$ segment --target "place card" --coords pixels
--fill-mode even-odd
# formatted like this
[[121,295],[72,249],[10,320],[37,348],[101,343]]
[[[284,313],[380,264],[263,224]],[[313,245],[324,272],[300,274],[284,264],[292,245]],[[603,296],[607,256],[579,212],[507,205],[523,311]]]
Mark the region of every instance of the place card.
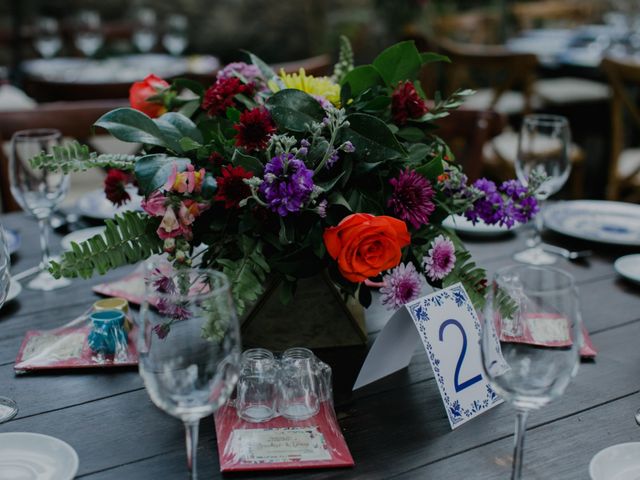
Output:
[[[462,284],[459,283],[412,301],[396,311],[375,341],[356,381],[354,390],[407,366],[417,346],[421,340],[433,370],[451,427],[455,428],[502,402],[484,376],[480,348],[481,326],[475,310]],[[495,356],[494,361],[508,368],[501,355],[498,337],[494,336],[495,349],[491,349],[490,354]]]

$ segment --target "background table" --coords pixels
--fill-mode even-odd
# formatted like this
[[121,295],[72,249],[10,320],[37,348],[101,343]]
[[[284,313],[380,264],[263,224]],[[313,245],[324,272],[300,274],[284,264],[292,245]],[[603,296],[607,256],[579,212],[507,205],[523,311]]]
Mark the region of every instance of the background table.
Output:
[[[153,479],[186,478],[184,435],[181,423],[153,406],[136,371],[68,372],[14,376],[13,363],[25,332],[29,329],[55,328],[85,310],[97,297],[89,287],[106,279],[102,277],[86,281],[77,280],[67,289],[50,292],[23,291],[20,297],[0,310],[0,394],[16,399],[20,409],[17,418],[0,426],[0,432],[31,431],[59,437],[73,446],[80,456],[79,478],[92,479]],[[562,398],[531,415],[525,453],[525,479],[586,479],[589,459],[600,449],[619,442],[640,441],[640,429],[633,420],[640,404],[640,288],[619,278],[613,270],[612,260],[630,250],[595,245],[596,253],[586,264],[572,264],[560,259],[558,265],[574,275],[580,288],[583,316],[599,354],[595,362],[585,362]],[[505,404],[451,432],[425,352],[417,352],[409,368],[355,393],[351,398],[337,405],[338,419],[357,465],[353,469],[280,472],[233,475],[242,478],[253,478],[458,479],[503,479],[509,476],[515,412]],[[491,271],[511,263],[511,253],[524,246],[524,234],[490,242],[467,241],[476,261]],[[0,217],[2,224],[21,231],[23,244],[12,269],[16,273],[37,263],[38,241],[36,222],[19,213]],[[199,467],[201,478],[221,478],[212,418],[201,420]],[[107,279],[119,278],[124,270],[109,273]],[[583,247],[578,241],[564,241],[573,248]]]

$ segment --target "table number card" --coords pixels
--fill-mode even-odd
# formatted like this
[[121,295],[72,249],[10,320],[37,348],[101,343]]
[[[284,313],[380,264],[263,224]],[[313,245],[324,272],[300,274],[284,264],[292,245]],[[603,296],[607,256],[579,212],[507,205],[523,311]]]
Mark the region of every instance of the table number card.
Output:
[[[485,378],[482,368],[480,348],[481,326],[474,308],[462,284],[458,283],[409,303],[395,313],[379,335],[371,349],[354,387],[358,388],[407,366],[419,341],[421,340],[433,369],[451,427],[455,428],[502,402]],[[503,361],[500,356],[496,361]]]

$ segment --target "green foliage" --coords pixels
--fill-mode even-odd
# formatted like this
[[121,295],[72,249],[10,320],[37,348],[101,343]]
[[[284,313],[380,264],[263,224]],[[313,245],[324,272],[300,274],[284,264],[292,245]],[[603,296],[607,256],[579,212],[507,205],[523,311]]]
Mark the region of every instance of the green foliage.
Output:
[[341,35],[339,40],[340,44],[339,58],[337,63],[335,64],[332,79],[335,83],[341,83],[346,74],[354,69],[354,59],[352,47],[348,37]]
[[378,55],[373,61],[373,65],[380,74],[387,85],[392,86],[402,81],[415,79],[422,64],[422,59],[413,41],[405,41],[396,44],[388,48]]
[[65,173],[84,171],[97,167],[108,167],[117,168],[121,170],[129,171],[133,170],[137,158],[135,155],[113,154],[99,154],[95,152],[91,152],[88,146],[75,141],[61,146],[54,146],[50,154],[42,152],[29,160],[33,168],[40,168],[55,171],[61,171]]
[[354,113],[347,117],[350,127],[340,130],[340,142],[349,141],[355,146],[355,150],[354,155],[363,161],[368,162],[385,162],[395,158],[406,156],[406,151],[398,141],[387,125],[381,120],[371,115],[359,113]]
[[238,260],[218,259],[217,263],[223,267],[223,272],[229,279],[233,298],[239,315],[242,315],[247,307],[256,302],[265,290],[267,275],[270,271],[270,266],[266,263],[262,249],[262,243],[258,240],[242,235],[241,240],[242,257]]
[[276,124],[282,129],[294,132],[305,132],[313,122],[321,122],[325,115],[324,110],[317,100],[306,93],[295,89],[285,89],[276,93],[270,97],[266,104]]
[[170,175],[174,164],[179,172],[185,171],[187,167],[190,163],[190,159],[169,156],[165,154],[151,154],[139,158],[135,165],[135,173],[138,184],[145,194],[148,195],[165,184]]
[[77,277],[90,278],[96,270],[100,274],[124,265],[133,264],[145,259],[154,254],[161,252],[162,242],[155,231],[155,227],[146,215],[136,212],[125,212],[111,220],[105,220],[106,228],[104,234],[99,234],[79,244],[72,242],[72,250],[63,253],[60,263],[51,262],[50,271],[54,277],[58,278],[62,276],[73,278]]

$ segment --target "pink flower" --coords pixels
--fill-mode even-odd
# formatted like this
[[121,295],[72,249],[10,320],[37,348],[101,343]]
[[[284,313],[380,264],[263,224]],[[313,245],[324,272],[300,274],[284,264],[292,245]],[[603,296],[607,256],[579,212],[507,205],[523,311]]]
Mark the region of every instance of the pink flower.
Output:
[[428,277],[432,280],[440,280],[447,276],[454,268],[456,260],[455,247],[452,241],[442,235],[435,238],[429,251],[423,260],[425,271]]
[[155,217],[164,216],[166,211],[166,205],[165,207],[166,198],[163,193],[159,191],[155,191],[148,197],[142,200],[142,204],[141,205],[144,211],[150,215]]
[[411,301],[418,298],[421,288],[421,278],[419,274],[412,263],[404,264],[402,263],[383,276],[383,282],[385,285],[380,290],[382,297],[382,304],[387,306],[388,310],[394,310]]
[[170,238],[174,238],[182,234],[182,227],[172,207],[170,205],[166,210],[166,211],[160,224],[157,230],[158,236],[162,239]]
[[206,169],[202,168],[196,172],[192,164],[187,164],[187,170],[183,172],[178,172],[177,165],[175,162],[172,167],[172,170],[163,188],[168,191],[174,191],[180,193],[198,193],[201,189]]
[[184,227],[191,225],[195,220],[202,212],[208,208],[208,205],[203,203],[199,203],[193,200],[184,200],[180,205],[178,216],[181,224]]

